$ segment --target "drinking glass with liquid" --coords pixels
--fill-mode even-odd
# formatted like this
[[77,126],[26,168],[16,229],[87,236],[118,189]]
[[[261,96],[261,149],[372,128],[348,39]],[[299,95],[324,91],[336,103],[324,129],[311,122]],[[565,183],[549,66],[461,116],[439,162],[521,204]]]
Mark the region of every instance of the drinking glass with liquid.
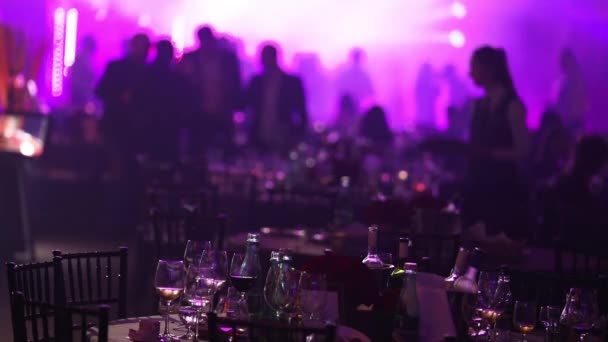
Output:
[[183,261],[179,260],[159,260],[157,266],[155,277],[155,285],[157,293],[161,298],[166,307],[165,318],[165,327],[164,332],[161,336],[162,338],[170,340],[176,337],[170,333],[169,326],[169,318],[172,302],[179,298],[182,294],[184,290],[185,271]]
[[526,334],[532,332],[536,324],[536,319],[537,315],[536,308],[536,304],[531,302],[521,301],[516,301],[514,309],[513,319],[513,323],[515,328],[522,333],[521,338],[522,342],[526,341]]

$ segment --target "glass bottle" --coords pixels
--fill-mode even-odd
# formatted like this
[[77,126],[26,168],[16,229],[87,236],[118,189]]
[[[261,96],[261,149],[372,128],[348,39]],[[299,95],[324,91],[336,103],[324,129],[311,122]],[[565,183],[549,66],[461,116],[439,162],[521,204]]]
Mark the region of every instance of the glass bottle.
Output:
[[281,267],[280,262],[282,255],[282,251],[272,251],[270,259],[270,266],[266,278],[264,288],[264,297],[266,304],[267,311],[269,315],[278,318],[279,313],[278,309],[274,304],[272,297],[275,291],[276,285]]
[[377,251],[377,244],[378,226],[373,225],[368,228],[368,251],[367,256],[363,259],[362,263],[371,269],[381,269],[384,265],[382,261],[379,257]]
[[416,340],[419,323],[419,304],[416,291],[416,285],[417,263],[404,263],[404,269],[403,286],[401,292],[398,305],[396,321],[396,329],[401,337],[407,340]]
[[391,288],[402,288],[403,282],[403,277],[405,272],[403,268],[409,256],[409,249],[411,242],[409,238],[405,237],[401,237],[399,240],[398,261],[397,265],[390,275],[388,287]]
[[260,245],[260,236],[256,233],[249,233],[247,237],[246,251],[242,268],[248,268],[247,274],[255,275],[256,279],[255,284],[251,290],[247,294],[249,308],[249,313],[255,315],[261,313],[263,306],[263,288],[265,279],[262,274],[259,255]]
[[469,252],[465,247],[460,247],[455,262],[454,266],[451,271],[450,275],[445,279],[446,288],[450,290],[453,286],[455,281],[464,273],[469,254]]
[[351,190],[350,177],[345,176],[340,178],[340,183],[337,191],[335,208],[334,213],[334,225],[339,228],[343,227],[353,222],[353,207]]
[[465,274],[457,278],[455,282],[453,287],[454,291],[467,293],[474,294],[478,292],[477,275],[483,254],[483,253],[479,248],[475,248],[471,254],[469,260],[469,265]]

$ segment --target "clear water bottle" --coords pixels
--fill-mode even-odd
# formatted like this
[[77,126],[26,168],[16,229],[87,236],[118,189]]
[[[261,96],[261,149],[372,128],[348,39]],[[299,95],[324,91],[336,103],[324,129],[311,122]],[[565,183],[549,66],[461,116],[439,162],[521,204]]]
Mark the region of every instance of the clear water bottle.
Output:
[[420,317],[419,310],[420,311],[416,288],[417,263],[405,263],[404,268],[403,286],[401,292],[398,305],[397,314],[395,318],[395,327],[396,333],[406,340],[417,340]]
[[366,256],[362,262],[365,265],[370,269],[383,269],[384,264],[378,255],[377,247],[378,235],[378,226],[373,225],[368,228],[368,252]]
[[340,178],[340,183],[337,192],[336,196],[336,200],[334,212],[334,225],[337,227],[343,227],[353,222],[354,215],[353,212],[354,211],[352,199],[351,186],[351,180],[349,176],[344,176]]
[[270,259],[270,266],[267,274],[265,279],[264,292],[264,297],[266,305],[266,316],[274,317],[278,317],[279,313],[278,308],[274,306],[272,299],[275,290],[280,268],[281,251],[272,251]]

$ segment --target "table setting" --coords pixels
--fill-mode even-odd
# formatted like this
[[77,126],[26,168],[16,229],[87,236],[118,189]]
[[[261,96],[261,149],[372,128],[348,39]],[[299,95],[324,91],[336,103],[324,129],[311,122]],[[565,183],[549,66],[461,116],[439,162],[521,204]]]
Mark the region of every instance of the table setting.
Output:
[[[207,313],[212,312],[221,318],[257,322],[267,322],[296,327],[323,327],[329,324],[336,325],[336,341],[371,341],[367,336],[353,328],[337,324],[337,297],[328,292],[325,275],[296,269],[293,265],[291,252],[283,249],[271,253],[270,268],[265,275],[260,265],[260,233],[248,233],[244,254],[238,251],[233,253],[213,249],[209,241],[187,241],[183,259],[177,260],[158,259],[154,282],[159,301],[160,315],[130,318],[111,322],[108,331],[109,341],[209,341],[209,328]],[[217,329],[222,340],[237,341],[246,340],[255,333],[239,327],[234,331],[229,327],[220,325]],[[317,335],[306,335],[306,341],[321,341]],[[91,340],[95,340],[95,330],[91,328]]]

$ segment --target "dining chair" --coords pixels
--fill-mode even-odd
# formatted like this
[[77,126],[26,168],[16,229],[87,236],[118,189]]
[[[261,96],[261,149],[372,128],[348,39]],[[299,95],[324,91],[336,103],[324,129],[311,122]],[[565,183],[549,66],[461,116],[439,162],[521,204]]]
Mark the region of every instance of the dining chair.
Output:
[[554,248],[555,266],[554,273],[566,276],[576,276],[583,277],[601,274],[608,275],[608,253],[605,252],[601,253],[589,248],[577,248],[573,246],[569,246],[564,242],[556,244]]
[[12,315],[13,333],[17,342],[27,341],[26,331],[20,328],[25,325],[25,322],[30,322],[38,320],[40,324],[31,324],[29,332],[32,336],[33,341],[45,340],[43,337],[48,335],[48,321],[46,317],[29,306],[20,305],[12,300],[12,295],[19,292],[21,300],[34,301],[42,304],[55,305],[65,305],[65,295],[61,280],[63,276],[62,272],[61,257],[55,256],[52,261],[40,262],[25,264],[17,264],[9,261],[6,265],[7,269],[8,293],[10,299],[11,297],[10,306]]
[[179,258],[183,257],[184,248],[188,240],[208,241],[212,241],[215,248],[221,250],[224,246],[224,241],[228,222],[228,218],[225,214],[209,215],[201,214],[196,208],[188,207],[184,207],[179,211],[169,211],[151,207],[148,220],[150,229],[145,233],[148,237],[148,240],[152,241],[157,259],[168,258]]
[[64,288],[65,305],[86,306],[104,304],[116,304],[117,310],[117,318],[126,318],[127,302],[128,258],[128,247],[120,247],[118,251],[87,252],[77,253],[64,253],[58,250],[53,251],[53,256],[61,260],[60,271],[62,275],[59,279],[59,287]]
[[145,190],[146,202],[146,209],[154,208],[168,212],[178,212],[184,207],[191,208],[202,214],[209,215],[215,215],[219,210],[219,195],[217,187],[209,185],[193,184],[159,184],[147,185]]
[[308,341],[309,335],[316,335],[320,341],[331,342],[335,341],[336,333],[336,326],[332,324],[328,324],[322,327],[312,327],[282,324],[274,321],[258,320],[234,320],[226,318],[220,318],[214,312],[207,313],[208,321],[209,342],[216,342],[223,341],[231,335],[234,340],[239,337],[239,331],[246,331],[249,341],[283,342]]
[[460,245],[460,236],[451,234],[418,233],[410,235],[412,246],[409,251],[416,262],[426,261],[426,266],[428,272],[434,273],[447,276],[452,267]]
[[[15,342],[46,341],[55,341],[68,342],[77,341],[86,342],[90,341],[90,327],[96,326],[97,342],[108,342],[109,307],[104,305],[93,308],[83,308],[51,304],[37,301],[27,300],[22,292],[13,292],[10,297],[13,336]],[[78,331],[73,329],[79,327]]]
[[7,271],[8,291],[9,297],[12,292],[21,292],[27,300],[34,300],[42,303],[55,304],[61,305],[65,303],[65,295],[61,280],[63,276],[62,267],[62,260],[61,256],[54,256],[52,261],[40,262],[25,264],[17,264],[13,262],[6,263]]

